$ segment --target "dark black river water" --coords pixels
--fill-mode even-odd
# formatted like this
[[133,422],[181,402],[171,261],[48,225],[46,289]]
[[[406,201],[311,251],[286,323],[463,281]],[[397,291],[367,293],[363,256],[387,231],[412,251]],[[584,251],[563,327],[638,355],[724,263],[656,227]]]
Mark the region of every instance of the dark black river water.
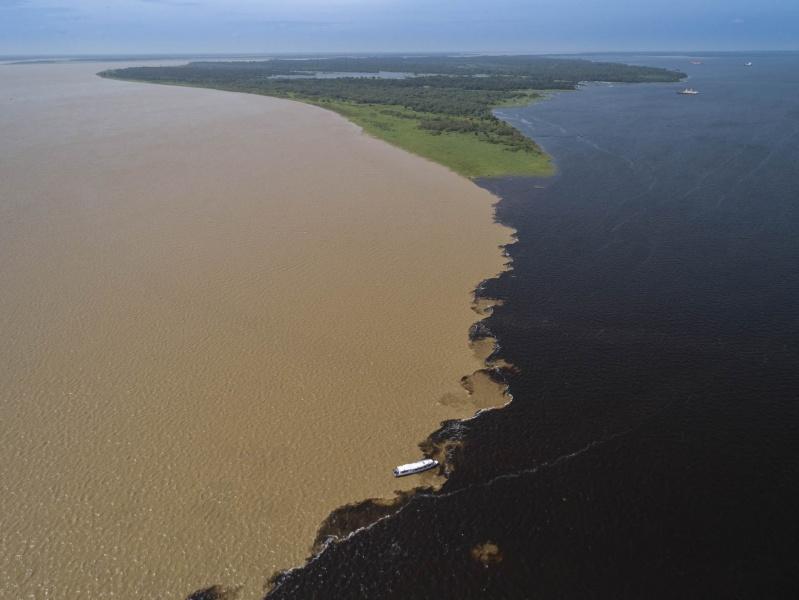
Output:
[[[501,344],[500,355],[520,370],[509,378],[513,403],[449,429],[464,442],[454,474],[439,494],[419,495],[400,512],[329,548],[307,566],[282,577],[271,598],[799,598],[799,54],[704,55],[702,65],[691,65],[687,56],[603,56],[599,58],[674,68],[688,72],[698,97],[676,95],[685,84],[589,85],[526,108],[502,110],[501,115],[543,145],[556,160],[559,175],[548,180],[510,179],[480,182],[499,196],[498,219],[518,230],[518,242],[508,248],[514,269],[485,285],[485,294],[505,301],[486,322]],[[488,541],[497,547],[487,561],[477,560],[477,550]]]

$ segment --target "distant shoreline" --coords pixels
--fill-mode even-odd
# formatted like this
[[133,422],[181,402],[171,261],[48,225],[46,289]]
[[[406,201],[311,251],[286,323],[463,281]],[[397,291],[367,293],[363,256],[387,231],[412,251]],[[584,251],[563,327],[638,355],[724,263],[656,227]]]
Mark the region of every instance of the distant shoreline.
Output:
[[532,140],[492,113],[497,107],[528,104],[552,89],[573,90],[583,81],[644,82],[673,82],[685,76],[680,72],[621,64],[524,56],[428,57],[376,57],[223,62],[192,62],[182,66],[111,69],[98,73],[100,77],[139,82],[184,85],[292,99],[334,111],[359,126],[370,135],[447,167],[458,174],[471,178],[518,176],[542,177],[555,174],[551,158]]
[[[338,114],[359,127],[368,134],[410,153],[440,164],[469,179],[512,176],[547,177],[555,173],[550,156],[542,151],[531,157],[508,156],[501,154],[502,149],[493,148],[484,143],[470,139],[469,136],[452,133],[437,136],[415,128],[406,126],[407,119],[391,113],[397,110],[391,105],[367,105],[329,100],[314,101],[299,97],[286,97],[230,88],[192,84],[175,81],[171,82],[130,79],[113,75],[108,71],[98,72],[100,77],[122,81],[168,85],[242,93],[250,93],[291,100],[318,107]],[[537,95],[523,97],[530,102],[500,104],[495,107],[523,106],[541,97]]]

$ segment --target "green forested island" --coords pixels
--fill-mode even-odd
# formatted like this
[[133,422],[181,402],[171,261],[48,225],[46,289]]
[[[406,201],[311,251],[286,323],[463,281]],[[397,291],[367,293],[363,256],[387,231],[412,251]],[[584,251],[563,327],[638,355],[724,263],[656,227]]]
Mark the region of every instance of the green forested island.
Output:
[[495,116],[492,111],[498,106],[531,102],[545,90],[571,90],[583,81],[634,82],[675,82],[686,75],[664,69],[580,60],[527,56],[382,56],[290,59],[220,62],[193,62],[183,66],[136,67],[104,71],[99,75],[111,78],[177,85],[186,85],[288,98],[319,105],[338,112],[375,136],[444,165],[465,176],[476,177],[511,175],[546,175],[552,172],[550,160],[535,143]]

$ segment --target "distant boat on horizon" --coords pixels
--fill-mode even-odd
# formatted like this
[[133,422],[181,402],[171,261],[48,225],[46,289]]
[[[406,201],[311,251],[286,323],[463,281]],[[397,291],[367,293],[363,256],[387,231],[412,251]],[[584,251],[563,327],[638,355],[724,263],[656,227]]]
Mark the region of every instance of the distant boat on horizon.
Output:
[[751,61],[746,61],[748,62],[744,63],[744,66],[750,67],[754,65],[753,64]]
[[692,60],[691,59],[690,64],[697,65],[702,65],[703,63],[703,61],[699,60]]
[[691,96],[700,94],[698,90],[692,88],[686,87],[686,88],[682,90],[677,92],[677,94],[682,95],[689,95]]

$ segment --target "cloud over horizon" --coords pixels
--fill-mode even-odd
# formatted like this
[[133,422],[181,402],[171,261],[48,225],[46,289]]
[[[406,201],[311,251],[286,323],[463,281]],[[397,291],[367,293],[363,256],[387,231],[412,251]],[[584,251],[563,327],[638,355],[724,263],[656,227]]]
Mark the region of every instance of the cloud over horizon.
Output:
[[799,50],[799,3],[782,0],[706,0],[702,3],[686,0],[651,0],[645,3],[629,0],[496,0],[492,2],[469,0],[294,0],[290,5],[284,2],[245,0],[83,0],[0,0],[0,54],[95,53],[229,53],[415,51],[577,52],[594,50],[759,49]]

